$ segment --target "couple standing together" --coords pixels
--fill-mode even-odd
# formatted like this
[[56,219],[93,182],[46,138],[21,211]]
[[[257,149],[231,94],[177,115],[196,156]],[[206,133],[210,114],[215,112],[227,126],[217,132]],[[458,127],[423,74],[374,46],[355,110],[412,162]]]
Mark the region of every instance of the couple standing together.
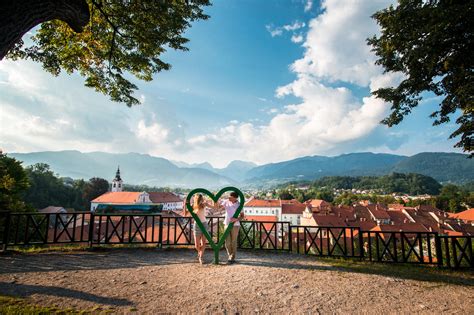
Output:
[[[240,226],[239,218],[232,218],[240,205],[238,198],[238,194],[235,192],[231,192],[228,198],[216,203],[210,203],[209,201],[205,200],[202,194],[198,194],[194,196],[194,201],[192,207],[194,213],[198,216],[204,227],[209,232],[206,214],[206,207],[218,210],[225,210],[224,226],[226,230],[230,223],[234,223],[233,228],[227,236],[225,240],[225,245],[228,256],[228,263],[231,264],[235,262],[237,247],[238,237]],[[203,260],[206,244],[206,240],[205,236],[196,223],[194,223],[193,229],[195,240],[195,247],[198,253],[198,258],[200,263],[203,264]]]

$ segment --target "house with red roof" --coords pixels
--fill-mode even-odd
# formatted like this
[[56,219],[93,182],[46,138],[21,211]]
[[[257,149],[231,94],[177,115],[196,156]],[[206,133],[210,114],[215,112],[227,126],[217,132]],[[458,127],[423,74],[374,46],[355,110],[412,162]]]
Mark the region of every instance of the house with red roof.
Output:
[[112,182],[112,187],[110,192],[107,192],[96,198],[91,201],[91,206],[90,210],[93,212],[114,209],[114,211],[139,212],[144,212],[155,211],[156,208],[167,211],[172,211],[181,210],[183,206],[183,200],[175,194],[170,192],[133,192],[123,191],[123,181],[120,175],[120,170],[118,167],[116,175]]
[[390,224],[390,217],[388,213],[387,212],[387,208],[386,208],[380,204],[370,204],[366,206],[373,220],[378,224]]
[[474,223],[474,208],[473,208],[457,213],[449,213],[449,216],[454,219],[458,219],[466,222],[467,223]]
[[252,198],[247,200],[243,207],[243,211],[246,217],[252,217],[254,221],[259,221],[258,218],[262,217],[262,221],[264,217],[275,217],[278,222],[281,214],[281,204],[280,200],[276,199],[260,199]]
[[321,199],[310,199],[305,202],[305,203],[309,205],[310,205],[313,210],[313,211],[317,212],[327,208],[331,206],[331,203]]
[[303,212],[307,207],[307,205],[298,201],[299,200],[281,200],[282,205],[281,208],[281,221],[287,221],[291,223],[293,225],[300,225],[302,216],[303,216]]
[[388,210],[396,210],[400,211],[404,209],[404,205],[402,204],[397,203],[395,204],[388,204],[387,206]]
[[142,210],[148,210],[154,207],[159,207],[163,210],[171,211],[176,210],[182,210],[183,201],[175,194],[168,192],[126,192],[122,191],[118,192],[108,192],[98,197],[91,201],[91,211],[94,212],[98,210],[109,208],[126,211],[130,210],[136,212]]

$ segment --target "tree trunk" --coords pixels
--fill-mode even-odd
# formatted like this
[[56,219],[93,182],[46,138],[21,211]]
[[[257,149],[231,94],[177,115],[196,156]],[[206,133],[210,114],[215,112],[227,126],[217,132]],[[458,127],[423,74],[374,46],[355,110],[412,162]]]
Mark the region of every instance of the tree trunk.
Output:
[[89,8],[86,0],[0,0],[0,60],[2,60],[8,52],[23,36],[27,32],[34,27],[44,22],[57,19],[65,22],[76,32],[81,32],[89,21],[90,17]]

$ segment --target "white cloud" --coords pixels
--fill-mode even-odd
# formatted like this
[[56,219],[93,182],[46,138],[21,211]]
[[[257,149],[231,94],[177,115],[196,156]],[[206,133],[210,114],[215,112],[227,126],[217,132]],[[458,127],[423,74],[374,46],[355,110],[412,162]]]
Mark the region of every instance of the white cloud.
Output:
[[[369,17],[374,12],[389,5],[392,1],[345,1],[327,0],[322,3],[324,12],[309,23],[309,30],[303,45],[305,52],[302,58],[294,62],[290,68],[298,77],[292,82],[276,89],[276,96],[280,98],[290,95],[301,99],[301,103],[286,106],[282,112],[272,111],[274,115],[268,124],[244,123],[221,128],[212,133],[196,137],[191,141],[204,147],[229,147],[231,144],[244,149],[246,158],[260,163],[289,159],[304,155],[321,154],[328,152],[344,152],[344,146],[364,139],[380,128],[380,120],[387,115],[389,106],[382,101],[371,96],[359,98],[346,86],[353,84],[371,90],[394,83],[400,79],[399,75],[384,75],[381,68],[374,64],[375,57],[366,43],[367,38],[378,32],[377,24]],[[304,26],[294,23],[283,30],[294,30]],[[301,40],[294,34],[296,42]]]
[[139,139],[143,139],[150,143],[155,144],[160,144],[168,139],[169,134],[169,130],[165,128],[161,125],[155,122],[149,125],[146,125],[145,120],[139,120],[137,127],[136,134]]
[[[158,105],[143,94],[138,96],[144,104],[130,108],[110,101],[106,97],[83,86],[82,79],[77,76],[60,75],[57,79],[43,70],[40,65],[31,62],[3,60],[0,64],[0,78],[3,82],[0,86],[0,147],[7,152],[20,152],[73,149],[82,151],[137,152],[152,153],[161,150],[160,155],[176,152],[178,154],[186,150],[187,143],[184,139],[184,124],[175,117],[170,107]],[[155,112],[160,114],[156,117]]]
[[283,31],[282,28],[276,28],[271,24],[265,26],[268,32],[270,33],[271,37],[274,37],[282,35]]
[[371,49],[366,43],[366,39],[379,32],[375,22],[370,16],[376,11],[389,5],[392,1],[345,1],[327,0],[322,3],[324,12],[310,22],[309,29],[304,45],[306,51],[302,59],[295,61],[292,66],[292,70],[299,75],[306,74],[331,81],[343,81],[367,87],[371,78],[381,73],[380,69],[374,62],[376,58]]
[[306,24],[297,20],[293,22],[294,23],[284,25],[279,27],[275,27],[273,24],[269,24],[265,26],[267,30],[270,34],[273,37],[280,36],[282,35],[284,31],[293,33],[293,37],[295,35],[293,32],[303,28],[307,25]]
[[304,39],[302,34],[293,34],[291,38],[291,41],[295,43],[299,43],[303,42]]
[[279,112],[280,111],[276,108],[272,108],[268,110],[268,113],[271,114],[275,114]]
[[307,12],[311,10],[313,5],[313,0],[307,0],[305,4],[304,11]]
[[282,28],[287,31],[294,31],[302,28],[305,27],[305,23],[297,20],[292,23],[293,24],[284,25]]

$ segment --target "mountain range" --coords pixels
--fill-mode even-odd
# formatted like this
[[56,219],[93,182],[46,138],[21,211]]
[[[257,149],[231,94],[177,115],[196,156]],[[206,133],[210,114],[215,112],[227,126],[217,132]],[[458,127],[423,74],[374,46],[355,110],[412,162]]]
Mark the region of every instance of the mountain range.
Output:
[[119,154],[99,152],[83,153],[76,151],[47,151],[30,153],[13,153],[7,154],[21,161],[26,165],[31,165],[37,163],[48,163],[53,171],[63,177],[67,177],[88,179],[92,177],[100,177],[110,180],[114,177],[116,167],[120,166],[122,178],[126,184],[142,184],[161,187],[199,187],[216,188],[231,185],[238,185],[242,187],[263,187],[288,181],[301,180],[312,180],[327,176],[352,176],[385,175],[393,172],[404,173],[417,173],[430,176],[441,182],[466,183],[474,180],[474,159],[469,159],[468,155],[456,153],[420,153],[413,156],[405,156],[389,154],[363,153],[354,153],[341,155],[333,157],[321,156],[310,156],[277,163],[272,163],[258,166],[254,163],[242,161],[233,161],[225,168],[215,168],[209,163],[192,164],[169,160],[144,154],[133,153]]

